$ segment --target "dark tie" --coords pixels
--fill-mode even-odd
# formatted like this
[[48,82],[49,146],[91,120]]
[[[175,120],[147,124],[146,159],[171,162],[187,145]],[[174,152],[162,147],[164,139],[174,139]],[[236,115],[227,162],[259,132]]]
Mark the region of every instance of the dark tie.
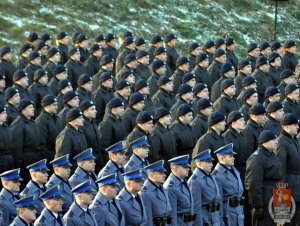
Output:
[[97,180],[96,176],[92,173],[90,173],[90,177],[92,178],[94,182]]
[[120,213],[118,208],[116,204],[114,198],[111,202],[116,211],[117,211],[119,221],[121,218]]
[[143,207],[142,209],[143,205],[142,207],[142,202],[139,196],[137,195],[136,194],[135,199],[139,204],[141,208],[142,213],[143,211]]
[[61,218],[59,214],[57,217],[58,218],[56,218],[58,223],[62,226],[63,226],[63,223]]
[[119,170],[122,174],[125,173],[124,168],[123,167],[119,167]]
[[189,189],[188,185],[185,179],[182,183],[189,191]]
[[21,199],[21,197],[17,192],[15,195],[14,193],[14,198],[17,200]]
[[41,189],[42,189],[43,192],[46,192],[46,187],[43,185]]

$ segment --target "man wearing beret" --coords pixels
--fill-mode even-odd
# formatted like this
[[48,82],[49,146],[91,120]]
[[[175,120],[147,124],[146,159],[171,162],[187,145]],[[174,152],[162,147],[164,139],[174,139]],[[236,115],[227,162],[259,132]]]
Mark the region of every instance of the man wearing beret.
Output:
[[278,144],[277,135],[276,137],[275,133],[269,130],[264,130],[259,136],[259,144],[258,148],[249,158],[246,163],[245,187],[249,195],[250,200],[250,204],[252,208],[252,225],[257,226],[270,225],[275,225],[273,220],[270,215],[268,207],[270,199],[272,198],[273,193],[273,189],[276,189],[276,184],[283,179],[282,168],[279,159],[275,154]]
[[278,158],[281,164],[283,175],[283,181],[288,183],[289,187],[292,191],[292,196],[296,203],[296,210],[295,214],[291,220],[290,225],[296,225],[300,222],[299,218],[300,198],[299,186],[299,182],[300,174],[299,176],[300,168],[298,158],[300,158],[300,154],[299,152],[300,148],[300,144],[297,138],[299,127],[299,121],[296,115],[292,113],[288,113],[283,116],[282,123],[282,130],[280,135],[278,138],[278,144],[276,152]]
[[89,39],[85,34],[81,33],[76,37],[75,44],[74,46],[79,49],[80,53],[80,61],[83,63],[89,58],[90,54],[88,50],[89,40]]
[[197,141],[197,139],[193,129],[190,125],[193,119],[193,110],[191,106],[187,104],[183,104],[178,107],[178,108],[176,112],[176,119],[171,126],[171,130],[175,139],[177,148],[177,155],[180,155],[191,154],[192,151]]
[[80,56],[81,57],[79,49],[72,47],[68,52],[68,57],[69,59],[67,63],[66,61],[65,67],[67,68],[68,78],[70,81],[72,85],[74,90],[76,90],[77,86],[78,79],[82,74],[86,74],[86,70],[83,64],[80,60]]
[[154,59],[154,52],[157,47],[161,47],[163,43],[163,40],[161,36],[157,34],[153,34],[150,41],[149,45],[148,54],[149,52],[150,63],[152,63]]
[[62,80],[58,82],[58,87],[57,85],[58,91],[59,93],[57,97],[58,103],[58,108],[57,112],[60,112],[64,107],[64,96],[67,92],[72,91],[73,91],[72,85],[71,84],[69,80],[67,79],[62,79]]
[[36,219],[36,209],[34,198],[34,196],[30,196],[23,198],[14,202],[17,212],[17,216],[14,220],[10,225],[11,226],[33,226],[33,223]]
[[272,102],[275,101],[280,101],[280,91],[277,87],[273,86],[269,86],[266,90],[265,93],[265,100],[263,104],[265,108],[266,107]]
[[235,79],[234,79],[237,91],[237,93],[240,93],[242,90],[242,82],[244,78],[251,75],[252,71],[251,62],[245,59],[244,59],[240,61],[239,62],[237,66],[238,72],[238,73]]
[[208,67],[207,71],[209,72],[210,76],[210,86],[212,89],[213,84],[220,78],[220,74],[222,65],[223,64],[226,62],[226,52],[222,49],[217,49],[214,54],[214,60],[212,64]]
[[7,114],[7,118],[6,122],[8,126],[9,125],[16,119],[19,114],[18,110],[17,108],[20,102],[20,96],[19,92],[16,88],[10,87],[6,89],[5,94],[5,98],[7,103],[6,106]]
[[58,45],[57,48],[59,49],[61,56],[61,58],[59,64],[64,65],[68,60],[68,47],[69,37],[67,32],[62,31],[57,34],[56,39]]
[[152,97],[157,91],[159,87],[159,83],[158,82],[160,78],[161,77],[165,75],[166,71],[166,64],[164,61],[158,60],[154,60],[152,64],[152,75],[148,78],[147,82],[149,83],[150,88],[150,92],[149,96]]
[[121,70],[116,75],[116,79],[118,80],[122,80],[120,79],[126,80],[126,77],[130,77],[128,75],[129,71],[130,71],[132,75],[133,75],[135,79],[138,79],[137,75],[135,70],[137,66],[137,59],[135,55],[136,54],[129,54],[125,57],[124,62],[125,64]]
[[283,106],[279,101],[273,101],[268,105],[266,109],[268,114],[268,118],[265,123],[264,128],[265,129],[271,130],[278,136],[280,135],[281,129],[281,122],[283,118],[284,115]]
[[53,160],[55,153],[55,140],[63,128],[62,127],[60,118],[57,115],[57,98],[52,95],[48,95],[44,96],[41,102],[43,109],[41,113],[35,120],[36,125],[39,130],[39,132],[41,135],[40,139],[41,141],[41,145],[43,148],[45,152],[45,156],[43,156],[49,160],[49,161]]
[[13,75],[16,70],[17,70],[16,66],[12,63],[12,56],[13,56],[11,48],[10,48],[7,46],[1,46],[0,51],[0,70],[3,74],[5,76],[6,82],[6,86],[9,87],[12,85],[13,81]]
[[258,102],[258,95],[256,89],[252,88],[248,88],[243,91],[243,95],[242,100],[243,100],[242,105],[239,110],[239,112],[243,113],[245,121],[247,122],[248,121],[250,117],[249,112],[249,110],[251,107],[252,106]]
[[177,67],[176,63],[178,58],[179,58],[179,54],[176,48],[177,40],[177,39],[176,35],[172,33],[168,33],[165,37],[164,41],[164,45],[167,51],[167,63],[170,67],[171,71],[173,74]]
[[172,78],[174,84],[174,88],[173,90],[174,94],[177,94],[179,87],[182,83],[182,79],[185,73],[189,72],[189,59],[185,56],[179,56],[176,62],[176,69],[174,73],[171,78]]
[[204,52],[202,53],[200,53],[196,58],[196,62],[195,60],[196,65],[192,72],[196,77],[196,83],[202,83],[206,84],[209,88],[209,89],[211,88],[210,79],[209,79],[210,77],[209,72],[208,74],[207,69],[209,65],[209,56]]
[[70,155],[70,159],[72,159],[78,154],[89,147],[87,147],[87,142],[84,134],[80,128],[83,124],[84,121],[82,113],[79,109],[75,108],[73,108],[68,112],[66,120],[67,124],[60,134],[56,137],[55,152],[56,150],[55,158],[68,154]]
[[296,80],[295,73],[289,69],[286,69],[282,71],[279,77],[281,80],[280,85],[279,83],[278,88],[280,91],[281,95],[281,99],[283,100],[285,96],[285,89],[287,85],[292,84],[296,84]]
[[145,99],[145,105],[144,110],[150,112],[148,113],[154,114],[155,108],[153,103],[149,96],[150,92],[150,88],[149,84],[146,80],[142,79],[139,79],[135,84],[135,91],[143,95]]
[[209,40],[207,41],[206,41],[202,49],[203,49],[204,53],[208,56],[208,62],[209,60],[208,64],[209,62],[208,67],[213,61],[213,54],[215,53],[216,49],[214,41],[210,40]]
[[268,57],[268,58],[270,65],[270,69],[269,74],[271,75],[273,83],[276,86],[278,86],[280,82],[281,78],[280,74],[281,74],[283,70],[282,67],[282,60],[280,54],[275,52],[272,52]]
[[138,64],[136,68],[136,73],[139,78],[146,80],[151,76],[151,71],[149,67],[150,60],[148,51],[142,50],[141,50],[136,53],[137,59]]
[[48,84],[49,87],[53,95],[57,96],[59,94],[58,85],[59,81],[61,81],[63,79],[67,79],[67,69],[62,65],[57,65],[53,70],[53,76],[50,80]]
[[237,99],[240,106],[242,105],[244,101],[243,96],[244,98],[244,91],[248,89],[248,88],[252,88],[256,90],[257,88],[257,83],[256,79],[251,76],[247,76],[243,79],[242,84],[242,90],[238,96]]
[[40,38],[40,36],[35,32],[30,32],[27,38],[27,39],[26,43],[30,45],[31,46],[34,51],[37,46],[39,42]]
[[196,79],[194,78],[196,78],[194,74],[189,72],[187,74],[186,72],[182,78],[182,83],[190,85],[193,89],[194,88],[196,84]]
[[172,73],[171,69],[168,63],[167,64],[168,57],[166,48],[162,46],[158,46],[160,47],[155,48],[154,55],[155,58],[154,59],[152,62],[152,66],[153,66],[153,62],[154,60],[158,60],[162,61],[166,63],[166,68],[165,75],[169,77],[171,77]]
[[[114,61],[114,63],[118,55],[118,50],[116,48],[116,35],[111,33],[108,33],[106,37],[105,44],[106,42],[106,46],[105,50],[106,54],[110,56]],[[113,68],[115,68],[115,64],[113,64]]]
[[54,75],[53,76],[53,71],[60,61],[61,59],[61,55],[59,49],[55,48],[50,48],[47,52],[47,63],[42,68],[48,72],[49,79],[51,79]]
[[37,47],[37,50],[38,52],[41,56],[41,66],[43,67],[47,62],[47,57],[46,59],[47,52],[49,48],[49,47],[44,41],[40,41]]
[[22,70],[26,67],[28,63],[28,59],[29,55],[32,51],[33,50],[32,46],[28,44],[25,44],[21,46],[19,50],[19,58],[16,62],[15,64],[17,68],[18,69]]
[[299,86],[295,84],[290,84],[286,86],[285,91],[285,98],[283,102],[284,108],[284,112],[287,113],[294,113],[298,119],[299,117],[300,119],[300,113],[299,100],[300,96],[299,95],[300,91],[299,90]]
[[188,49],[188,53],[189,51],[188,57],[190,62],[190,66],[189,71],[191,71],[195,68],[196,64],[196,58],[201,52],[202,54],[202,50],[200,46],[197,42],[193,42],[189,44]]
[[252,72],[256,69],[256,61],[259,56],[260,53],[257,43],[249,43],[247,47],[247,57],[245,59],[251,62]]
[[283,45],[283,51],[284,53],[282,57],[283,65],[285,69],[289,69],[293,71],[295,71],[295,69],[298,63],[299,63],[295,55],[296,51],[297,51],[297,47],[295,41],[291,40],[286,40]]
[[78,79],[77,84],[78,86],[77,91],[79,100],[81,103],[84,99],[85,100],[93,101],[95,99],[92,96],[92,86],[93,88],[92,78],[87,74],[82,74]]
[[30,93],[28,87],[29,86],[28,77],[26,73],[22,70],[18,70],[14,73],[13,80],[13,88],[17,89],[22,100],[23,99],[27,99],[33,101],[33,98]]
[[122,80],[121,80],[117,82],[115,88],[115,96],[121,99],[124,103],[124,108],[125,110],[128,106],[129,96],[130,98],[131,92],[131,85],[128,81]]
[[237,57],[234,51],[235,49],[235,40],[233,38],[229,37],[225,40],[226,49],[226,53],[227,61],[231,63],[234,67],[237,72],[238,62],[239,62]]
[[209,95],[210,95],[208,87],[208,85],[203,83],[198,83],[193,87],[194,97],[192,103],[194,109],[197,109],[197,104],[200,99],[204,99],[208,100],[210,99]]
[[26,72],[29,79],[29,84],[30,86],[33,82],[33,79],[35,71],[39,69],[41,69],[41,55],[36,51],[32,51],[29,55],[28,59],[28,63],[24,70]]
[[116,74],[118,74],[121,69],[122,69],[125,64],[125,59],[127,55],[131,54],[135,54],[135,47],[134,38],[132,37],[126,37],[124,40],[124,41],[121,48],[123,48],[122,51],[120,51],[116,59],[115,75]]
[[100,60],[102,56],[103,53],[102,48],[101,46],[97,44],[93,44],[90,48],[89,50],[90,54],[89,58],[84,62],[84,66],[86,67],[87,71],[88,74],[92,77],[96,74],[97,74],[100,68]]

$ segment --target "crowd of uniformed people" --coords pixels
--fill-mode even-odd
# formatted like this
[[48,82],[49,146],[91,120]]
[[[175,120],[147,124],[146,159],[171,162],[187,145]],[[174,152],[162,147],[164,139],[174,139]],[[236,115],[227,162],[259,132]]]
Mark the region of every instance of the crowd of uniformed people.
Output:
[[300,144],[298,139],[300,110],[299,97],[300,65],[295,55],[297,50],[295,40],[249,43],[244,57],[239,59],[235,53],[235,42],[233,38],[209,40],[202,46],[196,42],[191,42],[188,46],[186,55],[176,49],[177,36],[170,32],[163,38],[158,34],[154,34],[148,43],[143,37],[136,37],[129,30],[119,37],[121,46],[117,49],[117,37],[113,34],[100,34],[93,40],[79,31],[70,35],[62,30],[53,38],[48,34],[30,33],[24,45],[19,48],[18,56],[14,56],[11,47],[4,45],[0,47],[0,176],[3,187],[0,194],[0,226],[42,225],[60,226],[109,225],[113,226],[138,225],[154,226],[177,225],[232,225],[275,225],[268,208],[273,190],[280,181],[288,183],[295,201],[295,213],[286,225],[300,225]]

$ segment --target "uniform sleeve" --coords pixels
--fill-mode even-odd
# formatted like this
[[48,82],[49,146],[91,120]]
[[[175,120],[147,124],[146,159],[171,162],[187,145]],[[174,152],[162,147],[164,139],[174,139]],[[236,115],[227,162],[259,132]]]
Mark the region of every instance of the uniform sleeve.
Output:
[[172,217],[172,224],[170,225],[176,226],[177,224],[177,197],[176,192],[174,188],[169,188],[168,191],[168,195],[170,204],[172,208],[172,211],[170,213]]
[[195,222],[194,220],[194,225],[203,225],[202,210],[202,199],[201,188],[198,182],[190,179],[190,180],[188,184],[191,191],[191,194],[193,198],[193,204],[194,212],[196,215]]
[[143,192],[140,192],[141,197],[143,200],[146,213],[147,222],[146,222],[144,226],[153,226],[153,218],[152,207],[151,202],[148,196],[145,191],[141,191]]
[[48,142],[47,138],[49,138],[45,135],[48,134],[48,131],[46,123],[44,122],[39,118],[38,117],[35,121],[37,127],[40,135],[40,144],[42,149],[47,150],[47,140]]
[[283,179],[286,183],[287,181],[286,173],[287,157],[287,153],[288,147],[285,147],[284,143],[282,142],[278,142],[278,146],[277,149],[276,154],[281,164],[282,169]]
[[100,140],[101,147],[102,147],[104,151],[112,142],[111,141],[113,130],[109,121],[102,121],[99,126]]
[[72,142],[72,140],[67,134],[63,135],[61,134],[56,138],[56,142],[55,147],[56,151],[55,158],[57,158],[64,155],[68,154],[70,155],[72,151],[73,147]]
[[162,145],[161,146],[160,136],[159,138],[158,134],[152,134],[150,138],[152,146],[152,155],[153,161],[158,161],[160,158],[160,153],[161,155],[163,151],[161,147]]

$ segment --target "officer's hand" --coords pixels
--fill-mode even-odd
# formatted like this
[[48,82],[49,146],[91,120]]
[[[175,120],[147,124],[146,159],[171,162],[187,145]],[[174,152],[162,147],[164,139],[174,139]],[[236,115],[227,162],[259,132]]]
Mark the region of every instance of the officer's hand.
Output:
[[263,208],[254,208],[253,212],[254,210],[254,215],[258,218],[263,218],[264,212]]

